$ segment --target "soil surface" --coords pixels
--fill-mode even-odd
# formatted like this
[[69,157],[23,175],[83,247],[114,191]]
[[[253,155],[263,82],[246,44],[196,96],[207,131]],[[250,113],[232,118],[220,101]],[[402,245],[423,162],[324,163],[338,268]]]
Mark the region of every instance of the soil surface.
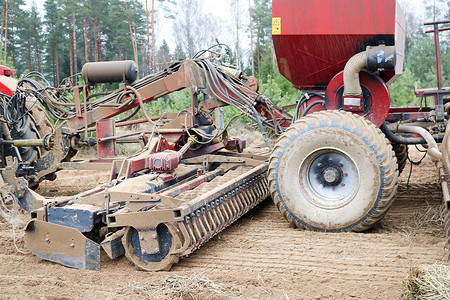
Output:
[[[192,255],[182,259],[168,272],[147,273],[138,270],[124,257],[112,261],[103,256],[100,271],[75,270],[28,255],[17,253],[13,243],[11,226],[0,218],[0,299],[71,299],[75,298],[136,299],[314,299],[400,299],[404,290],[402,283],[412,265],[440,263],[448,264],[448,253],[444,249],[443,223],[438,216],[442,201],[437,169],[427,158],[420,166],[414,166],[408,189],[409,163],[401,176],[398,195],[392,207],[381,223],[367,233],[319,233],[292,229],[272,204],[271,198],[266,200]],[[109,178],[104,172],[65,172],[58,173],[58,180],[41,184],[38,192],[48,195],[72,194],[89,188]],[[18,247],[24,250],[23,230],[17,230]],[[413,159],[418,160],[422,154],[410,148]],[[21,226],[25,224],[28,217],[24,212],[21,216]]]

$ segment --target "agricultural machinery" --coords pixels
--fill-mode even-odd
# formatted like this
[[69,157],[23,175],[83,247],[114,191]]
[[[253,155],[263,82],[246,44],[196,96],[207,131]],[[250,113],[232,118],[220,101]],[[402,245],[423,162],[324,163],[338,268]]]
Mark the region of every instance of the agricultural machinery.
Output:
[[[314,0],[273,0],[272,34],[279,70],[295,87],[303,91],[302,98],[288,107],[277,107],[270,99],[259,93],[256,78],[244,76],[241,71],[223,63],[223,56],[213,48],[202,52],[191,59],[166,65],[164,70],[139,79],[136,63],[130,61],[87,63],[82,70],[83,85],[72,85],[70,78],[60,87],[53,88],[35,73],[15,83],[9,76],[13,72],[7,68],[1,69],[1,152],[0,179],[2,210],[4,217],[17,204],[32,214],[26,229],[26,248],[41,258],[79,269],[99,269],[101,248],[112,259],[124,255],[142,270],[167,270],[182,257],[190,254],[270,195],[283,216],[295,227],[318,231],[365,231],[383,218],[394,200],[399,175],[408,160],[408,145],[425,144],[429,156],[438,163],[445,202],[446,233],[450,233],[450,200],[447,182],[450,166],[447,123],[450,107],[447,102],[450,89],[442,87],[439,50],[439,32],[449,28],[438,27],[442,22],[427,23],[435,34],[438,89],[416,90],[417,96],[435,98],[433,107],[391,108],[388,86],[403,72],[405,17],[395,0]],[[74,196],[44,198],[31,190],[43,180],[53,180],[60,169],[111,170],[110,182]],[[220,109],[228,105],[233,106],[260,130],[270,152],[266,154],[243,153],[245,141],[227,135],[228,123],[224,127]],[[145,105],[180,89],[191,89],[191,107],[176,113],[148,116]],[[116,144],[133,141],[142,145],[139,152],[127,157],[117,157]],[[95,160],[71,161],[80,148],[96,146],[98,156]],[[108,92],[95,92],[95,86],[102,83],[120,83],[120,89]],[[146,122],[146,131],[117,133],[116,129]],[[280,136],[273,147],[266,135],[267,130]],[[135,119],[139,110],[144,118]]]

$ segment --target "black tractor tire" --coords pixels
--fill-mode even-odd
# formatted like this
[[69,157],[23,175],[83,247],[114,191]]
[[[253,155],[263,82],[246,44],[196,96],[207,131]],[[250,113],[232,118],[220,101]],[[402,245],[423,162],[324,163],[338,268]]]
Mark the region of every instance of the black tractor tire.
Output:
[[405,167],[407,162],[408,156],[408,145],[402,144],[392,144],[393,149],[395,153],[395,155],[397,159],[398,170],[399,174],[401,174]]
[[348,112],[334,111],[320,111],[307,116],[292,124],[279,139],[270,158],[268,175],[271,195],[274,202],[285,218],[295,227],[308,230],[333,232],[344,231],[362,232],[368,229],[378,222],[386,213],[393,201],[397,190],[398,172],[395,154],[390,144],[383,134],[374,124],[360,116]]
[[[41,139],[46,135],[52,133],[52,128],[48,118],[41,107],[36,103],[32,105],[27,105],[27,108],[31,110],[19,121],[17,125],[10,129],[11,136],[13,140],[26,139]],[[41,156],[44,150],[40,148],[36,147],[19,147],[19,152],[24,163],[30,164]]]
[[[43,138],[47,135],[52,133],[52,127],[47,116],[44,111],[39,105],[38,103],[31,102],[27,104],[28,113],[22,117],[18,123],[10,129],[9,128],[12,140],[31,139],[39,139]],[[45,149],[38,147],[18,147],[18,148],[23,164],[31,166],[37,160],[45,153]],[[30,176],[28,180],[30,188],[35,189],[38,187],[39,181],[35,181],[34,176]]]

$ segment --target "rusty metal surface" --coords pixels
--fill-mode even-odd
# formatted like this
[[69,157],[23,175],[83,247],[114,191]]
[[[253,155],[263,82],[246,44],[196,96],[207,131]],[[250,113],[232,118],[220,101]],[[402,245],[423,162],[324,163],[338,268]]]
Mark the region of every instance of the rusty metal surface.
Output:
[[115,139],[107,139],[107,138],[115,135],[115,123],[114,119],[104,119],[96,122],[97,142],[97,150],[98,158],[101,159],[108,158],[116,156],[116,143]]

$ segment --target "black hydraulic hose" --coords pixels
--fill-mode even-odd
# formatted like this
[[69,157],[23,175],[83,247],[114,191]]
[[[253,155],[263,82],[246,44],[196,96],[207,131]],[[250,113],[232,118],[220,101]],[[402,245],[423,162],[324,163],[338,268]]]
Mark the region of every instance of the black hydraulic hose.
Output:
[[[380,130],[384,133],[386,137],[391,143],[400,144],[412,145],[417,144],[427,144],[426,140],[423,138],[405,138],[398,135],[393,132],[388,128],[387,123],[388,122],[384,122],[380,127]],[[434,140],[438,143],[441,143],[443,139],[443,136],[433,136]]]
[[323,100],[318,100],[316,101],[315,101],[309,105],[308,106],[305,110],[306,111],[303,111],[300,117],[301,118],[305,116],[309,111],[311,108],[318,104],[324,105],[325,103],[325,101]]
[[269,142],[265,132],[264,129],[263,125],[261,121],[261,117],[260,116],[254,107],[252,107],[252,109],[254,112],[256,119],[258,125],[261,133],[265,142],[265,143],[271,152],[273,149],[273,148]]
[[307,101],[312,98],[311,97],[310,95],[321,97],[321,98],[325,98],[325,96],[317,93],[312,92],[308,92],[304,94],[303,94],[299,101],[298,101],[294,115],[292,122],[295,122],[298,118],[299,111],[301,106]]
[[115,122],[117,123],[121,123],[125,122],[129,120],[133,117],[139,112],[140,108],[141,107],[137,107],[132,114],[124,118],[117,121]]

